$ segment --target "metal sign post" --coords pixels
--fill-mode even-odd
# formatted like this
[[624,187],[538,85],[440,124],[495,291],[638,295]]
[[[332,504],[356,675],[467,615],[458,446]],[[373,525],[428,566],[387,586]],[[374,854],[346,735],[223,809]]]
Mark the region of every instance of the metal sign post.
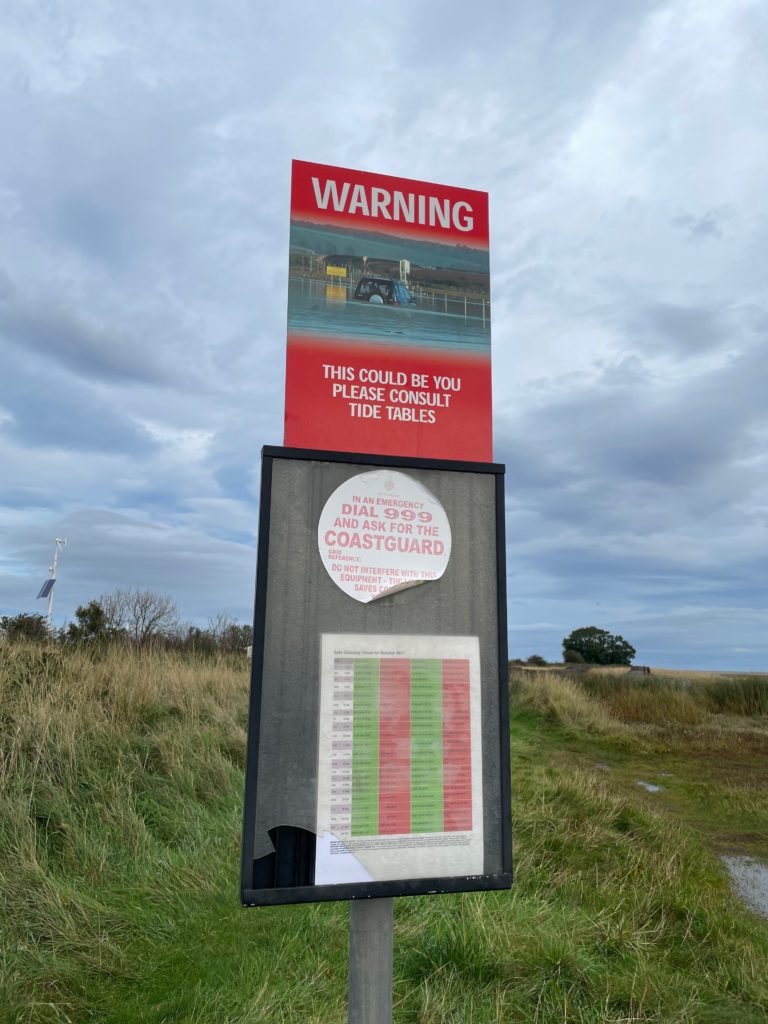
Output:
[[393,898],[378,899],[350,901],[349,941],[348,1024],[392,1024],[393,954]]

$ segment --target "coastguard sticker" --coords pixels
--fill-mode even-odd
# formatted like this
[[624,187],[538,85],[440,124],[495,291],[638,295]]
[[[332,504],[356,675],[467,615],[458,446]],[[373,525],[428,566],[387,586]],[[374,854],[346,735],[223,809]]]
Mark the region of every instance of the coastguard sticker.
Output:
[[404,473],[383,469],[357,475],[346,481],[333,492],[322,511],[318,526],[319,551],[326,570],[338,587],[351,597],[364,603],[418,584],[439,579],[447,567],[451,551],[451,530],[444,508],[435,496],[418,481]]

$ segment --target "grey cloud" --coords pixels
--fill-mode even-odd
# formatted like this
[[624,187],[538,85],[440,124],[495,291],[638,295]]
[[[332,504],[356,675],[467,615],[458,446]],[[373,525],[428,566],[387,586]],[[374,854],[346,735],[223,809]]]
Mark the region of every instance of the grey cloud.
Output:
[[60,499],[59,495],[48,486],[15,486],[12,482],[5,480],[0,491],[0,507],[5,508],[24,509],[28,510],[41,509],[51,510],[59,507]]
[[67,576],[77,594],[92,596],[119,587],[131,586],[170,593],[183,609],[183,614],[203,621],[216,611],[226,610],[247,622],[252,612],[253,586],[255,575],[255,543],[247,544],[207,536],[202,532],[182,526],[167,526],[129,515],[102,512],[96,509],[83,509],[63,519],[60,526],[70,541],[67,551]]
[[109,203],[89,190],[85,191],[74,190],[62,197],[56,204],[52,212],[51,225],[62,240],[96,259],[113,267],[123,267],[136,257],[138,239],[135,237],[136,225],[124,219],[123,206],[114,192]]
[[[290,156],[490,189],[493,215],[494,346],[509,374],[496,383],[498,454],[507,459],[511,615],[534,649],[555,657],[566,631],[595,621],[668,658],[676,643],[690,665],[707,624],[728,623],[728,637],[746,647],[765,625],[734,608],[739,596],[757,608],[766,568],[759,533],[761,433],[765,427],[764,199],[749,172],[763,141],[760,49],[724,8],[723,52],[736,43],[756,59],[750,76],[693,87],[668,109],[657,100],[669,77],[711,59],[684,7],[640,0],[498,4],[470,17],[458,2],[391,5],[372,33],[369,21],[290,3],[261,11],[238,2],[185,8],[139,2],[82,11],[73,21],[30,9],[16,27],[26,42],[5,55],[0,115],[14,144],[4,152],[0,206],[0,258],[14,279],[5,310],[4,406],[2,470],[9,510],[23,506],[34,537],[15,526],[7,546],[20,554],[3,591],[12,594],[23,566],[46,566],[49,553],[35,538],[70,532],[57,615],[117,584],[171,591],[186,615],[204,618],[220,608],[250,615],[254,554],[247,529],[258,498],[259,448],[281,437]],[[549,332],[541,379],[515,391],[515,363],[540,333]],[[721,170],[712,119],[713,103],[733,127]],[[557,353],[592,345],[592,332],[601,338],[567,376],[557,371]],[[54,508],[37,505],[41,475],[57,490]],[[690,608],[664,631],[665,613],[684,604]],[[570,146],[588,128],[574,167]],[[515,316],[529,316],[530,331],[516,333]],[[647,194],[627,203],[627,193],[646,184]],[[157,445],[136,421],[156,425]]]
[[[722,368],[680,379],[675,385],[638,387],[636,370],[630,367],[628,384],[621,383],[620,367],[614,367],[595,383],[579,389],[577,380],[569,391],[560,396],[547,394],[541,405],[519,415],[514,429],[527,439],[526,448],[541,463],[528,471],[541,476],[545,472],[554,484],[556,474],[602,479],[610,483],[623,479],[638,479],[668,485],[690,484],[729,461],[755,451],[757,443],[751,431],[767,421],[768,413],[764,398],[764,382],[768,376],[768,352],[758,347],[731,358]],[[501,435],[498,442],[502,451],[519,449],[511,458],[520,460],[519,447]]]
[[[631,531],[602,539],[597,533],[584,531],[580,536],[574,535],[568,540],[560,540],[556,531],[549,532],[549,545],[533,544],[527,551],[525,542],[510,547],[510,562],[521,569],[529,567],[558,581],[557,592],[560,598],[568,596],[576,598],[586,590],[598,592],[606,598],[627,600],[642,597],[644,602],[660,601],[666,604],[672,599],[695,598],[717,594],[723,602],[742,603],[762,599],[768,556],[732,558],[726,571],[704,559],[698,567],[693,564],[688,550],[681,550],[676,543],[675,523],[670,523],[669,536],[661,553],[651,549],[640,539],[633,537]],[[702,555],[707,555],[707,529],[699,529],[698,536]],[[686,545],[691,546],[696,534],[686,527]]]
[[0,335],[24,353],[32,351],[53,360],[83,378],[95,378],[114,383],[168,384],[179,376],[180,370],[171,366],[146,339],[137,340],[118,325],[89,323],[73,312],[57,304],[46,306],[28,303],[0,304]]
[[0,400],[13,418],[0,426],[0,431],[30,447],[57,448],[73,453],[102,452],[128,452],[134,455],[146,455],[157,447],[142,430],[138,429],[126,415],[116,409],[114,405],[80,384],[57,379],[49,369],[36,374],[16,373],[13,385],[8,380],[4,389],[0,383]]
[[244,457],[240,460],[222,463],[214,470],[214,478],[223,495],[243,501],[252,500],[258,496],[258,484],[255,472],[250,468],[254,465]]
[[[408,57],[426,66],[451,68],[470,57],[480,58],[484,69],[507,74],[511,87],[529,84],[549,91],[570,89],[572,99],[574,83],[585,76],[599,80],[632,39],[639,25],[659,3],[647,3],[642,0],[629,0],[618,10],[611,0],[600,0],[587,4],[572,4],[549,0],[532,6],[502,3],[494,4],[490,18],[468,17],[466,6],[457,0],[429,0],[413,7],[409,12],[406,31],[401,35],[401,45]],[[533,75],[534,82],[519,74],[522,69]],[[525,38],[525,46],[515,45]],[[425,47],[426,39],[434,45]],[[524,111],[530,117],[530,107]]]
[[[743,461],[748,456],[758,457],[768,412],[764,400],[766,352],[759,345],[732,357],[718,370],[682,377],[661,388],[639,359],[607,366],[599,379],[588,384],[572,378],[527,394],[525,405],[515,411],[512,402],[496,441],[508,467],[508,525],[511,617],[520,616],[521,628],[514,634],[517,654],[541,653],[556,658],[560,644],[554,628],[548,640],[524,626],[529,621],[562,622],[563,633],[592,619],[611,629],[608,619],[628,604],[638,609],[681,605],[764,606],[764,581],[768,568],[764,529],[761,535],[756,511],[764,501],[765,480]],[[631,621],[622,632],[637,646],[645,644],[645,660],[673,664],[651,629],[634,632]],[[694,639],[681,628],[674,635],[683,649],[690,649]],[[715,644],[706,647],[706,663],[716,664]],[[734,630],[750,628],[747,617]],[[527,594],[516,608],[515,594]]]
[[[768,655],[768,645],[765,641],[768,613],[757,611],[745,603],[729,606],[702,602],[697,605],[690,605],[674,608],[666,613],[645,615],[625,624],[626,634],[642,654],[642,659],[656,665],[682,668],[691,667],[691,652],[695,652],[696,663],[708,665],[726,671],[763,671]],[[744,636],[752,637],[751,643],[744,647]]]
[[633,336],[646,347],[651,346],[660,351],[694,355],[721,346],[733,338],[734,329],[726,313],[721,310],[699,308],[670,303],[656,302],[639,311]]
[[10,299],[14,294],[16,290],[15,284],[9,273],[0,265],[0,302]]
[[723,211],[710,210],[700,216],[687,215],[680,215],[673,218],[672,223],[683,230],[691,240],[698,241],[715,238],[719,239],[723,237],[722,223],[725,218]]
[[4,179],[19,197],[27,218],[50,237],[92,261],[94,265],[120,273],[135,267],[148,243],[166,230],[166,213],[199,145],[196,129],[207,105],[202,95],[197,106],[185,93],[169,91],[158,104],[156,91],[136,79],[124,64],[116,63],[90,82],[85,103],[83,92],[64,94],[53,99],[30,93],[18,98],[22,105],[14,119],[20,127],[16,147],[5,156]]
[[624,284],[615,284],[613,301],[607,305],[596,305],[587,310],[578,310],[575,315],[593,317],[598,324],[605,325],[619,334],[625,348],[643,357],[659,355],[669,358],[696,358],[719,350],[741,352],[763,342],[768,332],[765,310],[751,301],[739,302],[717,295],[702,301],[700,292],[695,303],[689,299],[665,300],[639,294]]

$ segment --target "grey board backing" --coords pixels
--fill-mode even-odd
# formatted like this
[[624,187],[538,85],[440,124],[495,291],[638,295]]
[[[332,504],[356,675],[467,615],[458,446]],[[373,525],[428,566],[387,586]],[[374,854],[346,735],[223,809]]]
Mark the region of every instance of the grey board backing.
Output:
[[452,531],[452,555],[443,577],[365,604],[341,592],[322,565],[317,542],[318,521],[324,505],[336,487],[354,475],[381,469],[377,466],[278,458],[273,464],[256,814],[253,859],[274,852],[267,830],[282,824],[315,831],[317,778],[320,652],[321,633],[339,633],[479,636],[480,640],[485,871],[490,874],[502,871],[499,734],[496,515],[496,479],[493,474],[410,468],[402,470],[428,488],[444,506]]

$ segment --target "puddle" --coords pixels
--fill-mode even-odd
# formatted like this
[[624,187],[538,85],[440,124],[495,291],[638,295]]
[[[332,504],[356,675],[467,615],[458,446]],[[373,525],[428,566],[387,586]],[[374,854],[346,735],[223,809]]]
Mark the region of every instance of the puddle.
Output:
[[663,787],[660,785],[654,784],[641,780],[636,780],[636,784],[641,787],[645,789],[648,793],[657,793],[663,791]]
[[730,855],[722,855],[722,860],[728,872],[735,890],[742,900],[754,911],[768,918],[768,865],[748,856]]

